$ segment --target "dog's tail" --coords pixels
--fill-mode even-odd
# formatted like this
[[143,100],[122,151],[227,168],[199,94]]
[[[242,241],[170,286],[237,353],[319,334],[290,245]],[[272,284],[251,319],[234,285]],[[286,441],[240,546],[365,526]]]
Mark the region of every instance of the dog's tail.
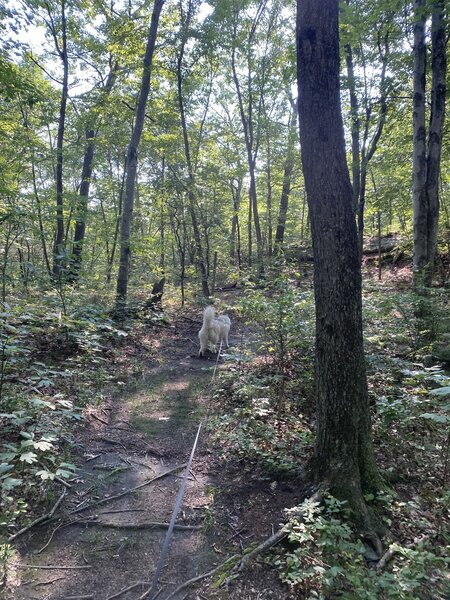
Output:
[[209,329],[215,317],[215,311],[213,307],[211,306],[207,306],[204,311],[203,316],[203,326],[205,329]]

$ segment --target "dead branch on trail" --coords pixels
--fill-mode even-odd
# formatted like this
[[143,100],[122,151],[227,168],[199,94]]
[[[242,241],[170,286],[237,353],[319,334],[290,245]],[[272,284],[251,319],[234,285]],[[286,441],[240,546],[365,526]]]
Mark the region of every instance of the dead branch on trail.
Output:
[[66,493],[66,489],[64,489],[61,495],[56,502],[51,510],[46,514],[40,517],[34,521],[29,525],[23,528],[19,531],[8,538],[8,541],[12,541],[16,539],[23,534],[28,531],[35,526],[46,521],[51,519],[64,498]]
[[66,579],[65,578],[65,576],[60,576],[62,577],[57,577],[47,581],[39,582],[34,583],[33,586],[34,587],[49,585],[54,583],[57,581]]
[[68,514],[76,514],[85,510],[101,505],[110,501],[118,499],[128,494],[138,490],[177,471],[182,469],[186,467],[188,463],[184,463],[173,468],[144,482],[125,491],[115,495],[107,497],[90,504],[73,510]]
[[167,596],[165,600],[169,600],[175,596],[181,591],[202,580],[213,576],[222,571],[229,565],[232,566],[231,563],[234,563],[240,560],[240,555],[237,554],[233,555],[214,569],[206,573],[197,576],[185,582],[178,587]]
[[91,569],[92,567],[91,565],[75,566],[48,565],[38,565],[15,563],[11,563],[11,566],[22,569],[29,569],[52,570],[82,570]]
[[151,582],[145,581],[140,581],[136,583],[127,587],[112,595],[107,597],[105,600],[114,600],[124,594],[138,587],[149,586],[151,585]]
[[89,416],[92,417],[97,420],[101,423],[107,425],[108,427],[109,423],[107,421],[98,416],[93,412],[89,413]]
[[[169,527],[169,523],[161,522],[126,523],[115,523],[96,520],[92,519],[93,520],[82,520],[72,521],[70,525],[81,525],[94,526],[117,529],[129,529],[134,530],[159,528],[166,529]],[[189,525],[175,524],[173,529],[183,531],[194,531],[203,529],[201,525]]]
[[[276,532],[247,554],[244,554],[239,564],[235,566],[236,573],[241,572],[253,558],[265,552],[275,545],[276,545],[288,535],[289,531],[289,523],[286,523]],[[302,502],[296,515],[296,519],[301,522],[304,520],[300,510],[303,505],[307,503],[317,503],[321,502],[323,495],[323,490],[321,490],[307,498]]]
[[379,573],[383,570],[387,563],[391,560],[398,550],[395,544],[392,544],[380,559],[376,565],[376,569],[378,573]]
[[39,554],[43,552],[50,544],[56,532],[61,528],[67,525],[68,524],[62,523],[60,523],[52,532],[48,540],[44,546],[35,552],[37,554]]

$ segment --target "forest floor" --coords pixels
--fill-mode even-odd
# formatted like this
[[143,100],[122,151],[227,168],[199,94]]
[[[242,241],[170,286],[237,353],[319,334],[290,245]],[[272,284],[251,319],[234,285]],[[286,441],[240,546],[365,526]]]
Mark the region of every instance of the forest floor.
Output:
[[[448,373],[450,330],[448,289],[435,289],[430,297],[418,297],[410,292],[411,272],[406,267],[385,272],[381,282],[369,271],[364,282],[364,315],[368,381],[377,463],[390,486],[369,500],[387,525],[384,548],[396,547],[396,555],[381,572],[375,569],[379,556],[368,556],[356,537],[351,543],[332,509],[329,521],[317,512],[301,544],[280,544],[269,557],[261,555],[235,578],[230,576],[230,566],[176,593],[177,587],[222,565],[230,556],[241,556],[271,536],[289,518],[284,509],[298,506],[311,492],[302,481],[302,471],[313,451],[315,422],[313,372],[314,357],[312,281],[304,272],[299,280],[291,276],[289,288],[220,293],[220,312],[232,316],[231,345],[216,364],[215,355],[199,360],[197,334],[201,324],[201,308],[169,309],[160,319],[151,314],[132,321],[121,330],[102,317],[70,355],[64,358],[61,328],[45,328],[29,336],[35,350],[30,374],[41,370],[41,375],[16,378],[13,384],[36,392],[56,405],[59,398],[84,406],[82,422],[69,420],[59,433],[58,458],[76,464],[78,470],[61,483],[33,484],[37,477],[26,479],[28,513],[19,513],[11,533],[58,505],[53,517],[27,530],[8,546],[6,575],[0,586],[2,600],[136,600],[147,597],[199,423],[204,424],[172,540],[157,586],[158,600],[268,600],[316,597],[327,589],[356,589],[348,598],[386,598],[440,600],[449,597],[448,554],[450,519],[448,485],[449,466],[450,378]],[[278,360],[270,330],[261,324],[295,304],[295,317],[285,335],[292,341],[288,363]],[[46,407],[41,429],[46,432],[55,412]],[[13,440],[24,432],[17,412]],[[343,575],[330,583],[323,581],[332,573]],[[30,436],[39,430],[33,422],[25,433]],[[25,471],[17,458],[16,478]],[[36,435],[37,447],[45,439]],[[280,363],[286,371],[280,379]],[[342,597],[340,591],[327,597]]]
[[[274,494],[269,481],[260,479],[257,473],[244,472],[238,460],[231,462],[212,451],[207,417],[215,411],[209,396],[216,362],[212,355],[207,361],[198,359],[197,332],[201,324],[199,314],[177,316],[168,326],[150,326],[142,329],[139,338],[125,342],[114,366],[117,384],[123,389],[101,405],[85,407],[85,423],[75,431],[71,457],[80,469],[52,522],[31,529],[18,539],[8,579],[7,600],[61,600],[65,599],[130,600],[139,598],[150,587],[168,527],[151,524],[169,522],[181,483],[182,469],[189,457],[199,422],[205,421],[177,523],[187,528],[175,530],[158,585],[159,598],[164,599],[180,584],[215,567],[229,556],[271,535],[283,519],[282,510],[302,499],[302,492],[288,486]],[[232,583],[226,591],[207,587],[215,581],[204,584],[201,593],[187,589],[175,595],[175,599],[226,597],[246,600],[289,597],[275,571],[256,565],[252,570]],[[233,317],[233,326],[229,349],[220,359],[219,370],[236,363],[241,353],[252,353],[252,340],[239,335],[240,326]]]

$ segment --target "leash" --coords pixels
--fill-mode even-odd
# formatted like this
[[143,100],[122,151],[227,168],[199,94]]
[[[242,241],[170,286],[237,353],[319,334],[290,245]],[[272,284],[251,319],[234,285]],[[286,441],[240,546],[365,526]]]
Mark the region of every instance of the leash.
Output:
[[[150,600],[155,600],[159,593],[155,593],[158,583],[167,554],[175,524],[184,496],[190,471],[202,428],[207,422],[209,418],[210,404],[209,404],[207,412],[199,424],[194,442],[178,494],[174,507],[170,523],[163,544],[155,573],[153,577],[152,584],[149,590],[142,595],[138,600],[144,600],[147,598]],[[222,347],[222,341],[221,341],[213,373],[209,385],[213,383],[216,375]]]

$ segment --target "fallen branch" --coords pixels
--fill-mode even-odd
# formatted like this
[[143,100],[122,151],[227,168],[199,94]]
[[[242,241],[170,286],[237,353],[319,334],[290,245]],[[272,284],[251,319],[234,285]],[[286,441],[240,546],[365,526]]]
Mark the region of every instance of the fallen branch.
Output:
[[[289,534],[289,523],[286,523],[285,525],[247,554],[244,554],[235,572],[241,572],[253,558],[265,552],[284,539]],[[323,494],[323,490],[321,490],[312,495],[312,496],[305,499],[300,506],[307,503],[318,503],[321,501]],[[301,522],[303,518],[300,512],[295,517]]]
[[63,576],[59,577],[57,577],[53,579],[47,581],[41,582],[37,582],[33,584],[33,587],[49,585],[55,583],[55,582],[60,580],[64,580],[66,578]]
[[228,564],[239,561],[240,555],[237,554],[233,555],[214,569],[206,573],[197,576],[185,582],[179,586],[166,597],[166,600],[169,600],[175,596],[181,591],[202,580],[213,576],[222,571],[226,568]]
[[95,414],[96,413],[91,412],[89,416],[90,416],[97,420],[103,424],[104,424],[108,426],[109,424],[108,422]]
[[66,493],[66,489],[64,489],[63,492],[53,507],[50,512],[40,517],[34,521],[28,526],[23,528],[16,533],[12,535],[8,538],[8,541],[12,541],[16,539],[35,526],[48,520],[52,518],[55,512],[63,500]]
[[[100,527],[107,527],[115,529],[129,529],[134,530],[158,528],[166,529],[169,527],[169,523],[159,522],[128,523],[116,523],[94,520],[80,520],[76,521],[72,521],[71,525],[78,525],[78,524],[90,526],[92,525]],[[201,530],[203,526],[195,525],[187,525],[175,524],[173,529],[183,531],[192,531]]]
[[64,597],[60,600],[93,600],[94,596],[95,595],[89,594],[91,595],[86,595],[68,596]]
[[127,587],[112,595],[107,597],[105,600],[114,600],[124,594],[138,587],[148,586],[151,585],[151,582],[143,581],[141,581]]
[[184,463],[173,468],[144,482],[125,491],[115,495],[104,498],[93,503],[73,510],[68,514],[76,514],[85,510],[92,508],[92,507],[101,505],[112,500],[118,499],[128,494],[138,490],[177,471],[182,469],[186,467],[187,463]]
[[26,569],[27,568],[33,569],[50,570],[82,570],[91,569],[92,567],[91,565],[75,566],[71,566],[49,565],[36,565],[17,563],[12,563],[13,567]]
[[376,569],[379,574],[382,570],[383,570],[386,565],[393,557],[397,552],[398,550],[396,544],[392,544],[383,555],[378,562],[376,566]]
[[60,523],[52,532],[49,539],[48,540],[44,546],[37,551],[36,550],[35,554],[39,554],[43,552],[50,544],[56,532],[57,531],[61,528],[65,526],[65,524],[64,523]]

